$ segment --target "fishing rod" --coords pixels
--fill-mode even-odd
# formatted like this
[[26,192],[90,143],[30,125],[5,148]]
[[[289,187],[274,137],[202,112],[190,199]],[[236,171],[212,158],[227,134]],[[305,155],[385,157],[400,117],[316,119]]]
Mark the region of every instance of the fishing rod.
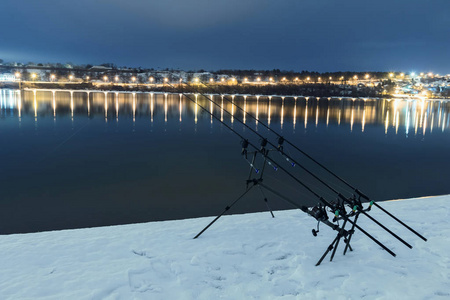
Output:
[[[282,145],[285,140],[281,135],[278,141],[278,146],[276,146],[272,143],[266,138],[238,118],[235,119],[259,137],[264,141],[264,147],[267,143],[273,147],[289,160],[293,161],[296,164],[311,176],[327,187],[329,189],[334,192],[337,196],[343,199],[347,199],[343,195],[309,170],[290,156],[283,151]],[[412,246],[374,218],[366,213],[365,211],[362,211],[370,220],[374,222],[385,230],[394,237],[401,242],[411,250]],[[199,93],[201,95],[224,111],[229,115],[234,117],[232,113],[225,109],[219,104],[205,94]],[[239,108],[241,108],[232,102],[232,104]],[[241,110],[245,112],[245,110]],[[229,101],[228,99],[225,100]],[[362,204],[359,205],[362,206]]]
[[[263,122],[262,122],[257,118],[228,99],[223,95],[219,93],[219,95],[223,96],[225,99],[227,101],[233,105],[239,110],[251,118],[255,120],[264,127],[274,134],[281,140],[285,142],[301,153],[313,162],[322,168],[326,171],[331,175],[353,190],[357,194],[371,203],[370,207],[374,205],[406,228],[425,241],[428,240],[420,234],[388,211],[355,187],[336,174],[308,154],[302,150],[297,146],[285,138],[276,131],[272,129],[267,125]],[[206,87],[210,87],[202,81],[199,81]],[[331,189],[334,193],[334,189]],[[187,85],[191,87],[188,83]]]
[[[254,185],[258,184],[275,193],[282,198],[316,219],[319,223],[321,222],[334,230],[337,230],[339,236],[351,236],[352,232],[347,231],[344,227],[341,227],[328,221],[328,217],[326,212],[325,207],[333,207],[331,203],[327,201],[321,196],[291,173],[282,166],[278,166],[278,168],[285,172],[290,177],[319,199],[319,203],[322,202],[325,206],[320,204],[310,209],[305,206],[301,206],[286,197],[281,196],[272,189],[261,183],[262,179],[257,180],[253,180]],[[251,146],[264,157],[264,159],[272,163],[277,164],[273,159],[268,156],[269,152],[264,148],[267,143],[267,139],[264,139],[260,149],[246,139],[227,124],[222,121],[216,116],[193,99],[184,93],[181,93],[189,100],[197,105],[203,110],[224,125],[231,131],[241,138],[245,143],[246,147]],[[390,254],[395,257],[395,253],[393,252],[368,233],[353,221],[348,218],[352,215],[341,215],[341,218],[343,218],[347,221],[376,243]],[[226,207],[224,212],[218,216],[198,234],[193,238],[197,238],[216,221],[250,190],[248,189],[236,200],[231,205]],[[314,236],[319,231],[313,231]],[[176,89],[174,86],[169,83],[167,84]]]

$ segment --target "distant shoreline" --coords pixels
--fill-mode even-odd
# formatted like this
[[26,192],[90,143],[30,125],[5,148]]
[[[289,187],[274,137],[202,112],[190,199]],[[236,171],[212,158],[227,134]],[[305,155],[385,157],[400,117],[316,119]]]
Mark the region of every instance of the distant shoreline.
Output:
[[[211,94],[235,94],[246,95],[308,97],[358,98],[415,98],[414,96],[408,95],[401,97],[397,95],[377,93],[375,88],[367,87],[364,89],[358,89],[352,85],[350,89],[341,89],[339,85],[329,84],[320,84],[292,85],[271,85],[249,86],[234,85],[234,86],[221,85],[195,86],[183,84],[170,85],[168,84],[131,84],[119,83],[109,84],[90,82],[77,82],[67,83],[61,82],[57,83],[49,82],[17,82],[13,83],[0,83],[0,88],[19,89],[50,89],[85,90],[114,91],[121,92],[150,92],[185,93],[192,94],[196,93]],[[447,97],[427,97],[430,99],[450,99]],[[347,91],[343,95],[341,91]]]
[[250,86],[236,85],[232,86],[222,85],[195,86],[184,84],[127,84],[121,83],[107,84],[90,82],[72,83],[63,83],[41,82],[37,83],[31,82],[16,82],[14,83],[0,83],[0,88],[23,89],[27,88],[48,89],[95,90],[121,91],[138,92],[152,92],[187,93],[224,94],[237,94],[260,95],[268,96],[271,95],[279,95],[294,96],[305,95],[315,97],[361,97],[380,98],[391,97],[391,95],[383,95],[379,93],[373,88],[367,87],[359,90],[356,86],[346,89],[333,84],[319,84],[291,85],[270,85]]

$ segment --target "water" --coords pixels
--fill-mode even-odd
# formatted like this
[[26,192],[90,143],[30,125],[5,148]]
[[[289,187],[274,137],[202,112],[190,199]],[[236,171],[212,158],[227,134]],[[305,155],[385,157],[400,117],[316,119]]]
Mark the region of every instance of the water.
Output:
[[[0,90],[0,154],[1,170],[0,233],[12,233],[86,227],[216,215],[245,191],[245,182],[249,173],[249,165],[241,154],[240,139],[217,120],[202,110],[200,106],[211,109],[211,103],[200,95],[191,97],[197,104],[177,94],[124,93],[104,92],[34,91]],[[449,155],[450,151],[449,101],[423,100],[332,99],[229,96],[223,99],[224,110],[212,105],[214,115],[258,147],[261,139],[250,132],[252,128],[275,144],[277,140],[268,130],[249,116],[245,116],[246,127],[239,122],[245,115],[228,102],[228,98],[291,141],[349,182],[376,200],[404,198],[450,193]],[[301,204],[315,204],[317,199],[280,170],[276,171],[270,166],[264,171],[264,183]],[[267,210],[263,197],[267,197],[273,209],[293,208],[267,191],[263,194],[256,188],[234,206],[230,212],[237,213]],[[336,196],[309,176],[297,166],[292,168],[277,152],[271,152],[270,157],[318,193],[332,201]],[[286,144],[284,149],[303,165],[316,173],[348,196],[350,190],[306,160]],[[213,99],[221,104],[223,98],[214,94]],[[257,160],[257,168],[261,169],[261,162]]]

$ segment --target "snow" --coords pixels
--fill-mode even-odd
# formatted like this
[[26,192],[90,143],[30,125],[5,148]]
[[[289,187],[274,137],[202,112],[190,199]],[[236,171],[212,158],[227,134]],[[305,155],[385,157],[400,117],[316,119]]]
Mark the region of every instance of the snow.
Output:
[[364,216],[359,217],[358,224],[376,237],[398,255],[394,258],[360,232],[355,233],[352,239],[353,252],[341,255],[344,248],[341,244],[332,263],[327,257],[318,268],[316,263],[336,234],[323,224],[317,238],[312,236],[311,231],[316,225],[315,220],[299,210],[277,211],[274,218],[267,212],[222,217],[196,240],[192,239],[214,217],[95,228],[0,236],[0,299],[362,299],[450,299],[450,222],[448,204],[450,196],[433,197],[378,203],[429,239],[426,243],[375,207],[370,214],[411,244],[413,249],[409,249]]

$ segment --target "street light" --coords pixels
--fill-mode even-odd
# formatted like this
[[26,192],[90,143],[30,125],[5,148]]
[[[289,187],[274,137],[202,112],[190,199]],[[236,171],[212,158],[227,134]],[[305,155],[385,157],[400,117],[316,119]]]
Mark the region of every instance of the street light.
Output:
[[168,82],[169,79],[168,78],[164,78],[164,82]]
[[106,76],[104,76],[103,79],[106,83],[108,81],[108,77]]
[[37,76],[35,73],[32,73],[31,76],[33,80],[35,80]]
[[259,77],[257,77],[257,81],[260,82],[261,80],[261,78]]
[[199,78],[196,78],[195,77],[194,82],[198,83],[199,82]]
[[70,82],[73,78],[73,75],[69,75],[69,80]]
[[215,81],[213,80],[215,79],[211,78],[209,80],[211,83]]
[[119,76],[116,75],[114,78],[114,79],[117,83],[119,80]]
[[90,76],[86,76],[86,80],[90,80]]
[[154,77],[150,77],[149,80],[152,84],[154,81]]
[[20,72],[16,72],[15,75],[16,79],[19,79],[19,89],[21,89],[21,73]]
[[55,74],[51,74],[50,79],[51,77],[51,81],[54,81],[56,77]]
[[369,77],[369,74],[366,74],[365,77],[365,79],[369,79],[370,75]]
[[136,81],[136,77],[134,76],[130,79],[134,82]]
[[310,79],[310,77],[307,77],[306,80],[309,81]]

